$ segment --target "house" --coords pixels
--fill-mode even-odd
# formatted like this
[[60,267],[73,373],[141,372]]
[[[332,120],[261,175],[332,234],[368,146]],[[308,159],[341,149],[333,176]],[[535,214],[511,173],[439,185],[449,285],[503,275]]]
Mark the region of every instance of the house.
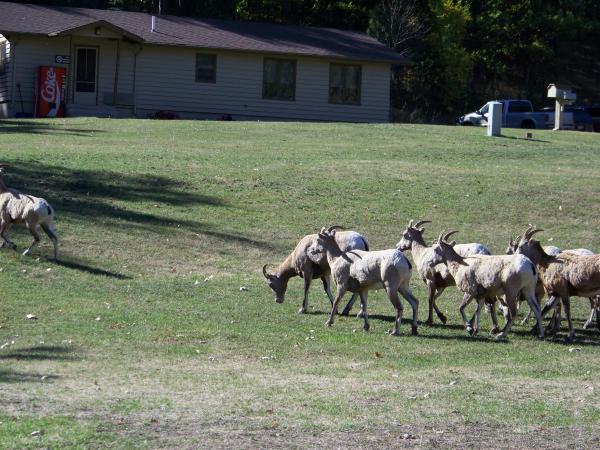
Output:
[[401,56],[366,34],[342,30],[232,21],[210,20],[110,10],[56,7],[0,2],[0,118],[33,112],[37,66],[60,67],[66,69],[62,100],[68,116],[144,117],[161,110],[176,111],[182,118],[217,118],[228,114],[237,119],[297,120],[365,122],[387,122],[389,118],[391,65],[405,63]]

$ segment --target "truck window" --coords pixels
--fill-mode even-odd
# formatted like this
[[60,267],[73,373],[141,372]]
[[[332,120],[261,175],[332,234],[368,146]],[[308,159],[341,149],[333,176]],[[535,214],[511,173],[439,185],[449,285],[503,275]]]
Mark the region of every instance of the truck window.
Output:
[[532,110],[531,105],[529,102],[525,101],[510,101],[509,106],[508,112],[516,113],[531,112]]
[[479,109],[479,113],[482,115],[484,115],[488,113],[489,109],[489,105],[487,103]]

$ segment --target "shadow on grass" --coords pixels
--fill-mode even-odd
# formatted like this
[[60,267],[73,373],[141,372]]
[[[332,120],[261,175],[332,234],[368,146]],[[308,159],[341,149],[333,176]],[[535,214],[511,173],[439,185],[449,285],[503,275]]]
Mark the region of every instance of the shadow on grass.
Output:
[[5,353],[0,353],[0,360],[7,360],[9,359],[20,360],[43,361],[41,360],[64,361],[75,361],[80,359],[78,356],[73,354],[71,348],[62,346],[41,345],[37,346],[12,350]]
[[419,334],[419,338],[435,340],[455,341],[476,342],[481,342],[495,344],[505,344],[509,343],[510,333],[509,334],[508,339],[504,339],[496,340],[493,336],[486,333],[481,333],[476,336],[469,336],[465,331],[465,335],[441,335],[437,334],[433,335],[425,334]]
[[45,381],[58,379],[59,377],[55,375],[50,375],[34,373],[28,373],[13,371],[12,370],[0,369],[0,383],[36,382],[41,382]]
[[0,120],[0,133],[18,133],[41,134],[69,135],[76,136],[86,136],[91,137],[95,133],[102,133],[105,131],[86,128],[74,128],[62,126],[60,123],[53,124],[45,122],[40,122],[33,120]]
[[104,276],[121,280],[128,280],[133,278],[127,275],[122,274],[117,272],[114,272],[80,263],[77,262],[60,260],[56,264],[60,266],[88,273],[93,275],[97,275]]
[[536,139],[532,138],[528,138],[524,137],[522,138],[510,136],[501,135],[500,137],[506,139],[516,140],[533,142],[544,143],[549,143],[550,141]]
[[[127,174],[115,172],[95,170],[78,170],[38,163],[2,160],[12,165],[6,178],[7,185],[21,191],[46,198],[55,208],[59,217],[62,214],[77,218],[99,222],[104,226],[140,229],[151,232],[159,232],[159,228],[165,228],[190,231],[200,236],[209,236],[225,241],[230,241],[259,248],[274,249],[272,244],[234,233],[230,233],[200,220],[177,219],[170,213],[160,214],[161,206],[173,206],[190,208],[207,207],[225,207],[229,206],[221,199],[196,192],[195,187],[184,181],[153,174]],[[116,205],[115,202],[143,203],[142,211],[137,211]],[[198,215],[202,214],[200,208]]]

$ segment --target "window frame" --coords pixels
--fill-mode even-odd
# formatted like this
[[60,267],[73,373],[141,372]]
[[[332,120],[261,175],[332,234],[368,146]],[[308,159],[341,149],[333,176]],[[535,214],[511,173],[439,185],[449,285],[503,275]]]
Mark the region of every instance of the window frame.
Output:
[[[362,68],[363,68],[362,64],[354,63],[345,63],[331,62],[329,65],[329,72],[328,95],[328,100],[329,104],[336,105],[342,105],[361,106],[362,102],[362,83],[363,85]],[[333,67],[336,66],[341,66],[342,68],[357,67],[359,76],[358,82],[357,93],[357,102],[337,101],[333,100],[332,95],[332,83]],[[343,88],[347,89],[346,87]]]
[[8,73],[8,41],[4,41],[0,43],[0,76],[4,75]]
[[[297,60],[284,58],[270,57],[263,57],[263,69],[262,92],[262,100],[288,101],[296,101],[297,75]],[[273,61],[281,63],[291,63],[293,68],[293,75],[292,94],[291,98],[276,96],[278,97],[274,97],[266,96],[266,82],[267,64],[269,61]],[[279,75],[278,84],[281,85],[280,74]]]
[[[195,76],[194,78],[196,83],[210,83],[215,84],[217,81],[217,53],[209,53],[197,52],[195,62]],[[198,79],[198,56],[212,57],[214,66],[213,67],[212,79]]]

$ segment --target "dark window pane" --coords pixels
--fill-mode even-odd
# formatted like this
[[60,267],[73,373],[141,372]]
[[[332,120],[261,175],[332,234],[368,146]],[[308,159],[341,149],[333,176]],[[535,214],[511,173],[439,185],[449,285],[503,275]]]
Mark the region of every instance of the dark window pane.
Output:
[[358,105],[361,101],[361,88],[362,76],[361,65],[330,64],[330,71],[329,94],[329,102],[339,104],[351,104]]
[[216,55],[202,54],[196,54],[196,82],[216,82]]
[[76,80],[76,91],[81,92],[95,92],[96,76],[96,49],[80,48],[77,51]]
[[295,100],[296,61],[279,59],[265,58],[264,62],[263,79],[263,98],[267,99],[286,100]]

